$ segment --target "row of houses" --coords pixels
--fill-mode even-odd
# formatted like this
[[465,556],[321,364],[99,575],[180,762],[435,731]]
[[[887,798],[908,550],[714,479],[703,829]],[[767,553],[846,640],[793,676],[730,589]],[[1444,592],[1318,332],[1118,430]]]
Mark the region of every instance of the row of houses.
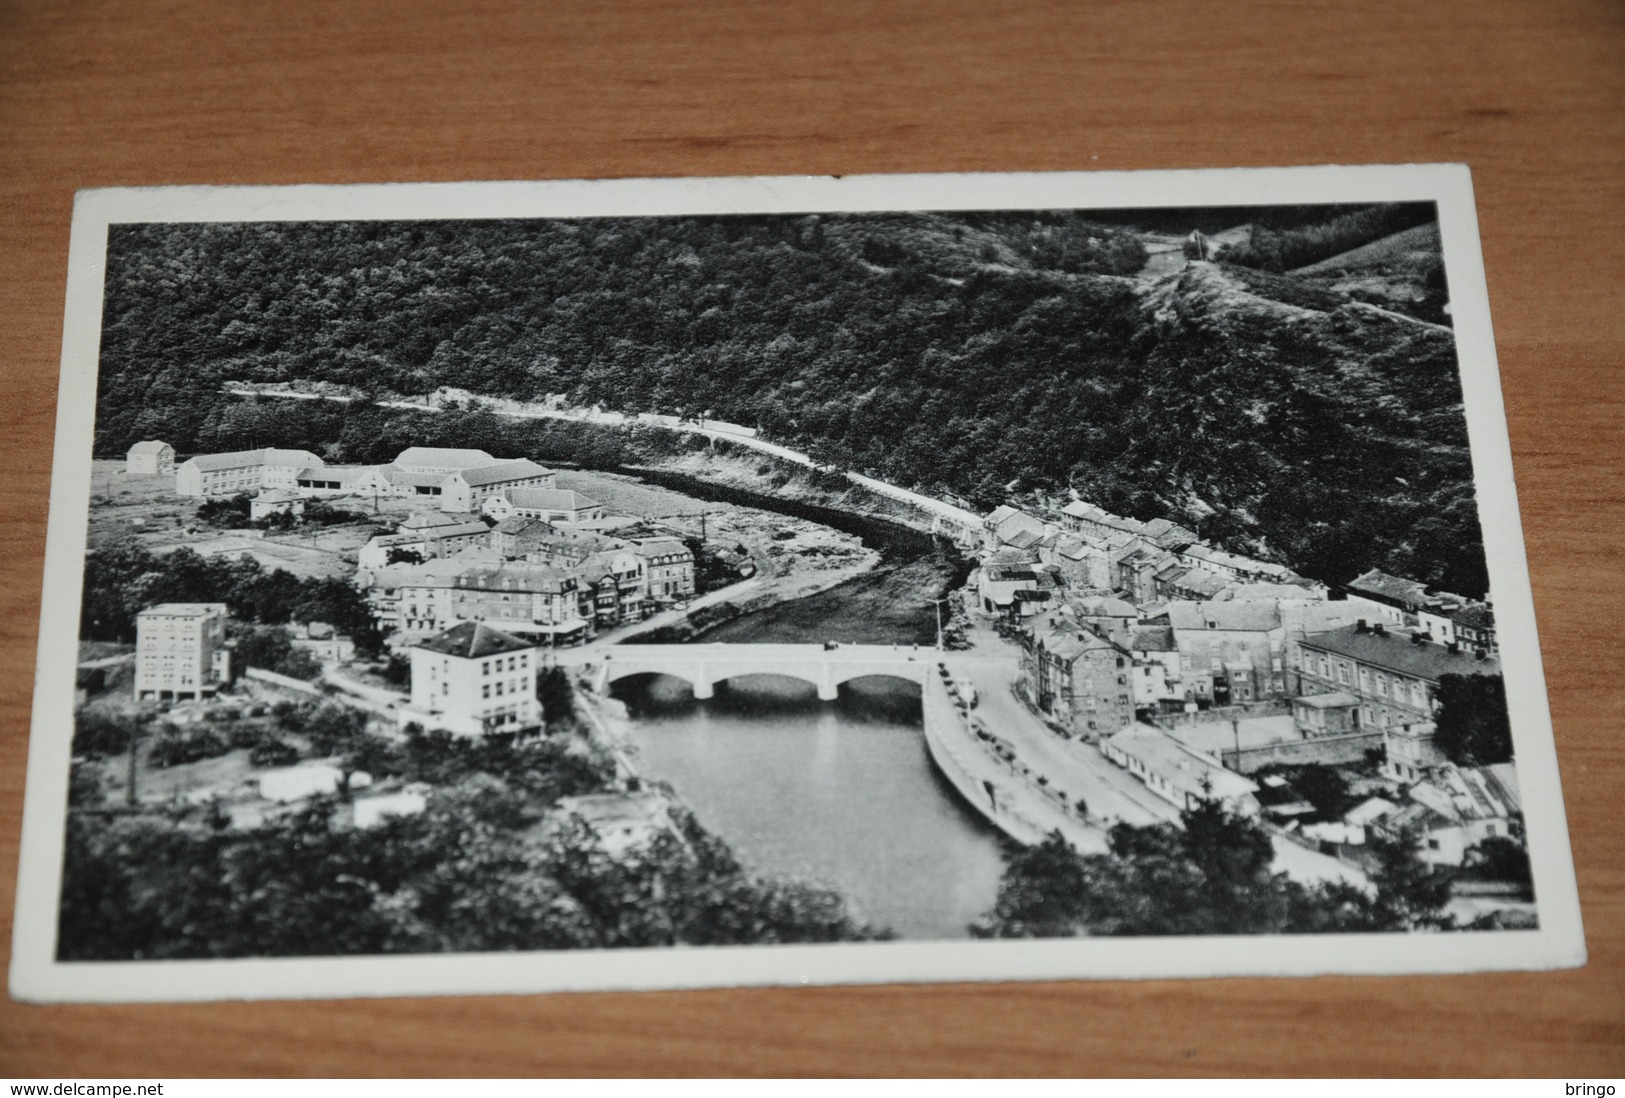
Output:
[[1140,605],[1169,600],[1209,600],[1234,584],[1266,584],[1296,589],[1296,596],[1324,600],[1327,588],[1279,564],[1251,559],[1199,542],[1192,532],[1166,519],[1144,521],[1116,516],[1084,502],[1072,502],[1059,515],[1045,519],[1006,505],[995,510],[984,519],[985,566],[979,574],[978,596],[984,611],[1017,622],[1041,613],[1057,591],[1116,593]]
[[[411,532],[383,536],[366,547],[356,581],[366,591],[380,625],[407,643],[463,621],[487,622],[519,635],[543,637],[549,644],[581,644],[601,630],[641,620],[696,593],[694,552],[678,537],[663,535],[616,537],[554,526],[536,519],[509,518],[491,528],[478,521],[479,533],[464,535],[462,523],[454,527],[425,526]],[[391,563],[378,552],[401,549],[400,537],[432,549],[422,562]],[[432,535],[443,528],[454,532],[437,540]]]

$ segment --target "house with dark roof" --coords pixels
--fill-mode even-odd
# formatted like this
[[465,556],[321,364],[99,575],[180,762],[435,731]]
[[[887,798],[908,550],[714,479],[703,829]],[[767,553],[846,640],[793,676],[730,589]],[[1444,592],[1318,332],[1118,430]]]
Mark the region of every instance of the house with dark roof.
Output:
[[1461,651],[1394,632],[1382,624],[1358,624],[1306,635],[1297,641],[1302,694],[1345,693],[1357,697],[1360,728],[1384,733],[1387,772],[1402,780],[1413,780],[1443,761],[1433,745],[1436,688],[1443,675],[1499,675],[1499,662],[1494,657]]
[[398,711],[401,727],[413,724],[466,737],[521,733],[539,727],[543,716],[536,690],[538,666],[534,644],[480,622],[463,622],[411,647],[411,697]]

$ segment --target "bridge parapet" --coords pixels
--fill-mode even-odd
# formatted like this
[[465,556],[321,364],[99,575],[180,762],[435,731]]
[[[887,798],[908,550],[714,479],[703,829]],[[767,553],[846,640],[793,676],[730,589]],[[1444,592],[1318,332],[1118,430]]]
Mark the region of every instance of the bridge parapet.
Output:
[[888,646],[842,646],[832,649],[814,645],[713,644],[709,645],[622,645],[604,653],[597,681],[601,689],[620,679],[641,674],[663,674],[690,682],[697,700],[712,698],[717,683],[748,676],[773,675],[798,679],[815,687],[821,700],[836,700],[841,685],[854,679],[873,676],[897,677],[924,687],[932,664],[932,651]]

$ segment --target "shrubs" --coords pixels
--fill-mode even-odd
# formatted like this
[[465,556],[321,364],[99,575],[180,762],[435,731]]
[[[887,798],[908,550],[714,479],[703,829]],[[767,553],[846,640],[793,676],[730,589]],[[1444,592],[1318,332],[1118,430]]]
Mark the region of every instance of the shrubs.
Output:
[[99,757],[121,753],[127,750],[132,736],[140,734],[137,717],[111,713],[104,709],[86,707],[76,713],[72,745],[73,755],[80,756]]
[[263,768],[284,767],[296,763],[300,757],[299,750],[281,739],[265,738],[251,749],[249,760],[254,767]]
[[221,755],[232,749],[226,739],[210,729],[200,727],[188,729],[165,728],[154,741],[148,753],[149,765],[161,769],[186,764]]

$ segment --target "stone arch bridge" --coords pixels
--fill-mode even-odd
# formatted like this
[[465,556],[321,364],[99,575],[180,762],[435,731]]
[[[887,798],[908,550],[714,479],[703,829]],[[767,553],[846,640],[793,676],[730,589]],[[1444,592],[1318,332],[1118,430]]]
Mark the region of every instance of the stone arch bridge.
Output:
[[[718,683],[745,676],[774,675],[798,679],[814,686],[821,700],[836,700],[841,684],[866,676],[890,676],[914,682],[924,690],[941,654],[929,647],[839,644],[829,649],[819,644],[721,644],[617,645],[590,653],[593,684],[600,693],[617,680],[641,674],[662,674],[690,682],[696,699],[711,699]],[[560,662],[574,662],[560,652]]]

